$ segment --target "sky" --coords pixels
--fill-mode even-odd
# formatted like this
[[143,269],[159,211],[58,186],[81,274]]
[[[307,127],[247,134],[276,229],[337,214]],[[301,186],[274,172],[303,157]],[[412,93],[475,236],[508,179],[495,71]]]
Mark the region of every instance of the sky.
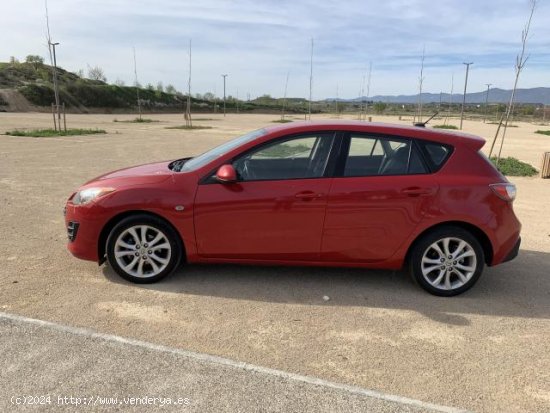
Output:
[[[141,84],[172,84],[179,90],[187,90],[189,59],[188,46],[192,38],[192,94],[210,92],[223,96],[223,74],[227,74],[227,94],[243,99],[269,94],[275,97],[283,97],[288,75],[288,97],[309,97],[311,39],[313,39],[313,99],[358,97],[363,86],[367,96],[368,66],[372,64],[369,96],[380,95],[415,94],[418,90],[422,54],[425,49],[423,92],[463,92],[465,69],[463,62],[472,62],[468,82],[468,92],[484,91],[487,83],[503,89],[511,89],[514,82],[514,64],[521,47],[521,35],[530,11],[529,0],[338,0],[53,0],[48,0],[49,18],[52,41],[61,43],[57,48],[57,64],[72,72],[92,66],[102,67],[110,83],[119,79],[129,85],[134,83],[133,48],[136,47],[138,78]],[[0,61],[8,61],[11,55],[21,60],[31,53],[48,57],[44,0],[0,0]],[[529,58],[520,78],[519,88],[550,86],[550,1],[539,0],[533,19],[527,47]]]

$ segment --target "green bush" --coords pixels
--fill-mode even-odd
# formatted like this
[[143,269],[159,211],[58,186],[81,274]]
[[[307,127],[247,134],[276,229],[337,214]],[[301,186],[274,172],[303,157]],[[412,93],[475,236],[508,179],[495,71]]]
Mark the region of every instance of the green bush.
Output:
[[456,130],[459,128],[453,125],[448,125],[442,124],[440,125],[434,125],[433,128],[442,129],[447,129]]
[[501,173],[507,176],[533,176],[538,174],[538,171],[531,165],[527,163],[521,161],[513,157],[501,158],[497,166],[497,158],[492,156],[491,160],[493,163]]
[[534,133],[546,135],[550,136],[550,130],[538,130]]
[[159,122],[159,120],[155,120],[148,118],[140,118],[139,117],[129,120],[120,120],[114,119],[114,122],[123,123],[148,123]]
[[190,130],[210,129],[212,129],[212,127],[211,126],[207,126],[195,125],[191,126],[183,125],[179,125],[181,126],[177,126],[165,127],[165,129],[171,129]]
[[48,106],[55,101],[54,91],[51,86],[41,86],[33,84],[30,84],[19,88],[19,92],[31,103],[38,106]]
[[17,130],[7,131],[6,135],[16,136],[35,137],[42,137],[65,136],[83,135],[96,134],[104,134],[107,132],[105,130],[97,129],[67,129],[67,131],[57,131],[53,129],[44,129],[22,130]]

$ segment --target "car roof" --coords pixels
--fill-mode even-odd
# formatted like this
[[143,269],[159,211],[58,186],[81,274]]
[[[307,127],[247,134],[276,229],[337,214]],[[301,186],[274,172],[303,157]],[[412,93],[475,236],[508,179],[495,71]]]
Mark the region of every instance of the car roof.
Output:
[[405,137],[421,139],[454,145],[461,144],[468,146],[475,150],[479,150],[485,143],[485,139],[477,136],[461,132],[436,129],[414,126],[410,126],[386,123],[380,123],[359,121],[337,120],[303,121],[292,122],[280,125],[269,126],[264,129],[271,133],[297,133],[322,130],[336,130],[351,131],[369,133],[395,135]]

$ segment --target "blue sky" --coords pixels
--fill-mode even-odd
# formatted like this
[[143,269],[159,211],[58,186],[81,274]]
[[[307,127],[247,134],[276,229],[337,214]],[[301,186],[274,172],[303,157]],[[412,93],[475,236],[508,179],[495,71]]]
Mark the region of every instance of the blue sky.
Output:
[[[468,91],[484,91],[486,82],[507,90],[513,86],[515,57],[519,51],[521,33],[529,12],[529,0],[437,0],[336,1],[286,0],[275,1],[223,0],[48,0],[52,39],[61,43],[58,49],[58,63],[68,70],[75,71],[97,65],[103,68],[110,82],[120,79],[131,85],[134,77],[132,47],[136,46],[139,82],[143,84],[163,82],[185,91],[188,73],[188,41],[193,40],[193,58],[192,93],[223,92],[222,73],[227,73],[227,93],[242,98],[267,94],[283,96],[286,73],[289,72],[288,95],[307,97],[309,93],[310,38],[314,39],[313,99],[335,97],[338,88],[340,98],[358,97],[363,77],[371,61],[372,68],[370,95],[385,94],[413,94],[417,92],[422,48],[426,50],[424,92],[450,92],[453,75],[455,93],[461,93],[464,81],[464,61],[472,61]],[[22,60],[28,54],[47,56],[44,0],[2,0],[0,23],[4,40],[0,44],[0,61],[7,61],[12,54]],[[550,3],[540,0],[532,24],[528,47],[529,60],[520,80],[519,87],[550,86]]]

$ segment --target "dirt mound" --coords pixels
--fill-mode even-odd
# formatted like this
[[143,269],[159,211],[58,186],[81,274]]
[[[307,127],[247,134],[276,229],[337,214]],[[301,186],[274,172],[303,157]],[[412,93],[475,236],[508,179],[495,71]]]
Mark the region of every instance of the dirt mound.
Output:
[[[47,111],[48,108],[41,107],[30,104],[28,101],[21,93],[14,89],[0,89],[0,111],[15,112],[22,112],[37,111],[42,112]],[[3,103],[7,103],[7,105],[3,105]]]

